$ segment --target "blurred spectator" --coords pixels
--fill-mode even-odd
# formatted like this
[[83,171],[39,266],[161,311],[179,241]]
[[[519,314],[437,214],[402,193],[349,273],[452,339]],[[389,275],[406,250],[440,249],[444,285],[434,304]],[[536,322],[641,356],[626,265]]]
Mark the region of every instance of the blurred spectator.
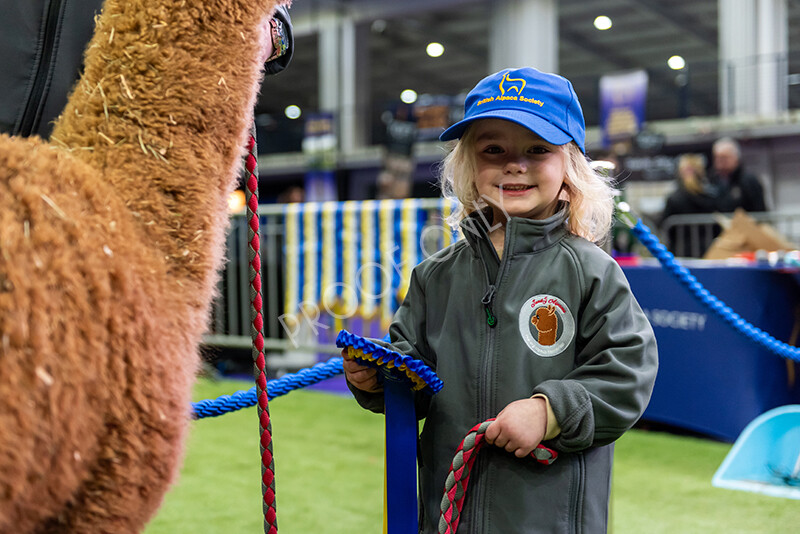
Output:
[[667,198],[661,221],[662,230],[666,230],[668,246],[673,253],[680,256],[702,256],[713,239],[722,231],[718,224],[687,224],[673,226],[667,219],[674,215],[725,213],[731,213],[738,207],[750,212],[766,211],[763,186],[757,177],[742,168],[740,146],[733,138],[725,137],[716,141],[712,147],[713,161],[711,171],[707,176],[705,170],[706,165],[703,156],[698,154],[685,154],[678,159],[678,189]]
[[710,184],[715,201],[715,211],[726,213],[733,212],[736,208],[740,207],[749,212],[757,212],[766,211],[763,186],[756,176],[744,170],[741,163],[741,153],[739,145],[733,138],[725,137],[715,142],[712,148],[713,162],[713,171],[710,177]]
[[[716,199],[713,188],[709,183],[706,172],[706,158],[701,154],[683,154],[678,158],[677,169],[677,189],[668,196],[662,215],[661,222],[662,229],[667,219],[673,215],[680,215],[704,213],[712,213],[716,211]],[[698,227],[695,240],[699,239],[702,246],[696,246],[693,252],[689,246],[692,242],[692,231],[689,225],[666,227],[667,247],[677,256],[700,256],[714,237],[714,230],[703,226]]]
[[279,194],[276,200],[279,203],[299,203],[305,201],[305,191],[303,187],[297,186],[290,186]]
[[678,158],[677,169],[678,188],[667,198],[665,207],[663,212],[662,219],[678,214],[711,213],[718,210],[716,208],[714,191],[708,181],[706,173],[706,158],[700,154],[683,154]]

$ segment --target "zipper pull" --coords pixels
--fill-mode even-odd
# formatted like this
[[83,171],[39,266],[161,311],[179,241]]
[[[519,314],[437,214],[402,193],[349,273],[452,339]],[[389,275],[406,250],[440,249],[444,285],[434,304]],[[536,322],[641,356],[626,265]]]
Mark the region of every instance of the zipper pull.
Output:
[[496,288],[494,285],[490,285],[486,293],[483,297],[481,301],[484,306],[485,311],[487,316],[487,323],[489,327],[493,328],[497,325],[497,320],[496,316],[492,312],[491,305],[496,292]]

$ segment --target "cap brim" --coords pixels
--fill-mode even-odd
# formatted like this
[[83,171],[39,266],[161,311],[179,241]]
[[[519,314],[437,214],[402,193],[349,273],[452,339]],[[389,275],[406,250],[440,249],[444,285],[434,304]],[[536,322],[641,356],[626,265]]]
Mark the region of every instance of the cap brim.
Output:
[[439,137],[439,141],[449,141],[462,137],[467,127],[476,120],[492,118],[508,120],[528,129],[550,143],[556,145],[562,145],[572,141],[572,137],[551,123],[535,114],[507,109],[493,109],[457,122],[444,131]]

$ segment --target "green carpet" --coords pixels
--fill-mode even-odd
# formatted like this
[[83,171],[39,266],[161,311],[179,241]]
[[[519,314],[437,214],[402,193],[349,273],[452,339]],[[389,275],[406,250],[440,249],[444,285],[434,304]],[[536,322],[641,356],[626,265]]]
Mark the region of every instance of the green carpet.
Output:
[[[313,391],[296,391],[270,402],[275,454],[278,529],[281,534],[376,534],[382,533],[383,499],[383,418],[360,409],[352,399]],[[613,534],[672,533],[780,533],[800,531],[800,501],[769,497],[711,487],[711,478],[731,446],[712,441],[634,430],[617,441],[611,510]],[[257,534],[263,532],[257,416],[254,407],[237,412],[193,422],[187,453],[179,482],[167,496],[161,509],[146,530],[146,534],[193,534],[240,533]],[[201,381],[196,388],[195,399],[213,398],[251,387],[249,383],[226,381]]]

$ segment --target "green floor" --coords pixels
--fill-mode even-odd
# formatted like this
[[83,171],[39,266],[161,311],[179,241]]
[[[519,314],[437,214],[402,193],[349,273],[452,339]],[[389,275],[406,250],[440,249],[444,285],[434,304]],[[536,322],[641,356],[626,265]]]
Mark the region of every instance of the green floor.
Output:
[[[284,534],[380,534],[382,530],[383,498],[383,418],[361,410],[352,399],[311,391],[297,391],[270,402],[276,464],[278,531]],[[711,487],[710,479],[731,446],[711,441],[633,430],[617,443],[612,500],[612,532],[616,534],[669,533],[781,533],[800,532],[800,501],[763,496]],[[263,533],[257,419],[254,407],[224,416],[195,421],[180,481],[167,496],[163,506],[145,534]],[[249,383],[226,381],[216,382],[202,381],[196,389],[196,399],[212,398],[250,387]]]

